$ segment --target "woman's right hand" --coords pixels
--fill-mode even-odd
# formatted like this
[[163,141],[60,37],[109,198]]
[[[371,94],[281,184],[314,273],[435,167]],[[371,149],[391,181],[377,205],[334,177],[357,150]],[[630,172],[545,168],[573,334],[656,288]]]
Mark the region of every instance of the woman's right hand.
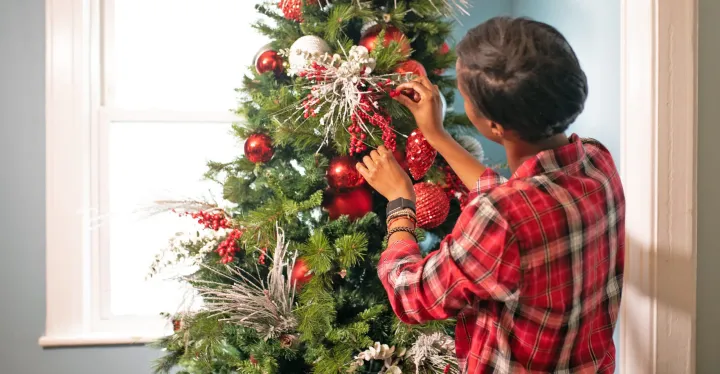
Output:
[[442,101],[438,87],[432,84],[427,77],[421,76],[412,81],[400,84],[395,89],[399,91],[409,91],[413,92],[412,97],[402,94],[395,96],[396,100],[408,108],[414,116],[418,127],[423,134],[431,143],[434,138],[442,137],[445,133],[442,121],[443,117],[442,108]]

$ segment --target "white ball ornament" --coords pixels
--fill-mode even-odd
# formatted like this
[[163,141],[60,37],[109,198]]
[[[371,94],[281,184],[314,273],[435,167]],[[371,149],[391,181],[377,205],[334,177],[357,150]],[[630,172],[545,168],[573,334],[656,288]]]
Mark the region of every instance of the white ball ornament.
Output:
[[442,105],[442,118],[444,122],[446,115],[448,108],[446,99],[442,93],[440,93],[440,97]]
[[367,31],[374,26],[378,24],[376,21],[369,21],[365,23],[364,23],[361,28],[361,37],[364,36]]
[[307,66],[308,62],[311,57],[317,57],[330,52],[331,50],[327,42],[321,38],[313,35],[306,35],[296,40],[290,48],[288,60],[291,73],[297,73],[304,70]]

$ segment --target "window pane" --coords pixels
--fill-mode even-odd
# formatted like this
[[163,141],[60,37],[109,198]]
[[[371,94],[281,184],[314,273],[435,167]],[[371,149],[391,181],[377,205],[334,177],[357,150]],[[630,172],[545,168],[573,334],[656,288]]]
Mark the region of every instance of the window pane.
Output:
[[109,133],[107,185],[109,198],[109,254],[102,259],[109,262],[110,309],[113,315],[156,315],[160,312],[175,312],[183,300],[187,289],[182,288],[178,282],[166,278],[171,273],[165,273],[159,278],[146,279],[155,256],[168,246],[169,239],[179,231],[196,230],[197,226],[190,218],[181,218],[170,212],[149,216],[145,209],[158,200],[202,199],[211,201],[222,198],[222,187],[218,183],[202,180],[208,160],[224,162],[231,161],[242,152],[236,138],[229,134],[231,124],[177,123],[111,123]]
[[108,104],[125,109],[168,109],[209,111],[234,109],[236,99],[234,88],[239,87],[247,67],[252,65],[255,53],[269,41],[251,28],[251,24],[262,17],[253,8],[260,0],[115,0],[114,50],[115,74],[111,87],[115,87],[115,103]]

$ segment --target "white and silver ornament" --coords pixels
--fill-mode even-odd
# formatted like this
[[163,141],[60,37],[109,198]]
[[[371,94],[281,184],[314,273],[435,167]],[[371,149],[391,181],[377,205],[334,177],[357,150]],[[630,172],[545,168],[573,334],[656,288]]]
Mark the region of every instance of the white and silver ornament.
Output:
[[290,75],[294,75],[302,71],[306,70],[312,60],[320,57],[323,55],[328,54],[331,50],[327,42],[321,38],[313,35],[308,35],[301,37],[294,42],[287,53],[290,67],[288,72]]
[[444,122],[448,108],[446,99],[442,93],[440,91],[440,97],[442,105],[442,119]]

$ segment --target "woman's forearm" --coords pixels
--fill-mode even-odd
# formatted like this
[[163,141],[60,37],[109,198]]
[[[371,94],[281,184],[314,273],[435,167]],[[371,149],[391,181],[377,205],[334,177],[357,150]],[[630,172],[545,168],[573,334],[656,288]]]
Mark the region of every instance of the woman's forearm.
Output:
[[428,137],[426,134],[426,138],[430,144],[434,148],[441,154],[468,189],[474,189],[480,176],[485,172],[486,167],[446,132],[444,132]]

